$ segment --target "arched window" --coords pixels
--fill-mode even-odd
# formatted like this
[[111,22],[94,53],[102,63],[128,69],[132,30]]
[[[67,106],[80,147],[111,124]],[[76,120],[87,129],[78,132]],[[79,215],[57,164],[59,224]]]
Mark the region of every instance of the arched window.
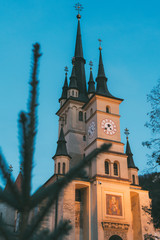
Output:
[[118,176],[118,163],[114,162],[113,166],[114,170],[114,175],[117,176]]
[[63,163],[63,174],[65,174],[65,163]]
[[83,139],[83,141],[86,141],[86,136],[84,134]]
[[107,161],[105,161],[105,174],[109,174],[109,162]]
[[79,113],[79,121],[83,121],[83,112],[81,110]]
[[132,183],[135,184],[135,175],[132,175]]
[[60,174],[60,161],[58,164],[58,174]]
[[108,106],[106,106],[106,113],[110,113],[110,107]]
[[72,96],[74,96],[74,90],[72,90]]
[[93,113],[93,109],[91,107],[90,112],[90,117]]

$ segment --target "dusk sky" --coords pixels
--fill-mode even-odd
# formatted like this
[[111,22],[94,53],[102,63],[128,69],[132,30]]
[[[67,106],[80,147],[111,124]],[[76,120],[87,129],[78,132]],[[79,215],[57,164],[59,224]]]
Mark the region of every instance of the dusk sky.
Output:
[[[76,12],[74,8],[76,1],[33,0],[22,1],[18,0],[0,0],[0,115],[0,146],[5,157],[9,164],[13,164],[13,174],[16,179],[19,169],[18,113],[22,110],[27,110],[28,91],[29,87],[28,83],[31,74],[32,44],[39,42],[41,46],[41,51],[43,55],[40,60],[39,75],[40,82],[39,87],[38,128],[38,132],[36,140],[36,149],[34,159],[35,161],[33,173],[33,190],[44,183],[54,172],[54,164],[52,158],[56,150],[58,135],[58,118],[55,114],[59,107],[58,99],[60,98],[64,79],[64,67],[67,65],[69,69],[69,78],[71,73],[71,60],[74,54],[77,24]],[[95,79],[97,75],[99,54],[98,47],[98,38],[102,39],[102,53],[106,76],[108,77],[108,87],[111,94],[124,100],[120,107],[121,122],[121,139],[124,144],[125,142],[124,130],[127,126],[130,132],[129,139],[135,162],[140,174],[150,167],[146,166],[147,159],[146,154],[148,153],[147,149],[142,146],[142,142],[150,138],[150,131],[143,126],[147,120],[147,114],[150,110],[150,106],[147,102],[146,96],[155,85],[160,77],[160,1],[156,0],[150,1],[146,0],[122,1],[91,0],[85,1],[79,1],[84,7],[81,20],[81,28],[84,57],[86,60],[86,78],[88,83],[89,77],[89,61],[93,60],[93,74]]]

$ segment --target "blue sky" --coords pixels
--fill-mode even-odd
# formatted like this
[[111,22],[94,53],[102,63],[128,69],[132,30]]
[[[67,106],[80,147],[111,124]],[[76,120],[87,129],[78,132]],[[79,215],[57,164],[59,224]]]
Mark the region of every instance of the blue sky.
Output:
[[[58,99],[61,95],[61,91],[64,80],[64,68],[67,64],[69,68],[69,77],[71,72],[71,58],[73,58],[76,35],[77,22],[76,13],[73,7],[76,1],[27,0],[27,1],[13,0],[0,1],[0,84],[0,111],[1,115],[0,122],[0,145],[5,156],[9,164],[12,164],[14,169],[13,173],[16,178],[19,170],[19,155],[18,126],[17,122],[19,112],[26,109],[28,94],[31,65],[31,51],[33,43],[38,42],[41,44],[41,50],[43,54],[40,61],[39,76],[40,83],[39,89],[38,132],[36,144],[35,163],[33,174],[33,187],[34,189],[44,182],[53,174],[54,168],[52,157],[55,153],[58,134],[58,119],[55,113],[59,107]],[[108,77],[108,88],[112,94],[125,100],[121,105],[120,109],[121,119],[121,130],[122,142],[125,143],[124,128],[129,128],[130,132],[129,138],[136,165],[139,167],[141,174],[146,167],[146,159],[147,150],[141,145],[142,141],[147,140],[150,136],[150,132],[143,126],[147,120],[147,113],[150,109],[149,105],[146,100],[146,96],[156,83],[160,76],[160,13],[159,15],[160,4],[159,0],[149,1],[138,0],[130,1],[85,0],[81,1],[84,7],[82,14],[81,25],[83,48],[86,61],[86,77],[88,82],[89,74],[89,61],[93,60],[93,73],[95,78],[97,74],[98,64],[98,38],[102,38],[103,56],[106,76]]]

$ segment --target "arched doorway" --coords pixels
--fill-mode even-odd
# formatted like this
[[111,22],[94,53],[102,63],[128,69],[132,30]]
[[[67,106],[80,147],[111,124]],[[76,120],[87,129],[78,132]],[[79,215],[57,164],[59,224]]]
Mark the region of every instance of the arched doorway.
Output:
[[110,237],[109,240],[123,240],[120,236],[116,235],[114,235]]

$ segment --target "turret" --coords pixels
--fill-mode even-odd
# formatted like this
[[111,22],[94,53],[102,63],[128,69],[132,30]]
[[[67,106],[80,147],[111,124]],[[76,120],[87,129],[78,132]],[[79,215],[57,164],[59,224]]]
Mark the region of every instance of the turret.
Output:
[[72,62],[73,66],[72,69],[72,73],[70,79],[69,87],[67,93],[68,99],[69,97],[78,98],[79,94],[79,92],[77,84],[77,79],[75,73],[75,59],[73,58]]
[[99,40],[100,44],[99,51],[99,61],[98,74],[96,80],[97,84],[96,93],[100,95],[102,95],[108,97],[114,98],[116,97],[112,96],[108,90],[107,83],[107,76],[106,78],[105,74],[102,58],[102,53],[101,40]]
[[126,139],[127,139],[126,148],[126,155],[128,156],[127,159],[128,170],[129,180],[133,183],[131,184],[138,185],[139,185],[138,172],[139,169],[136,167],[133,159],[133,154],[132,154],[128,138],[129,132],[129,131],[126,127],[125,131]]
[[95,83],[93,79],[92,68],[93,64],[91,60],[89,64],[90,66],[90,76],[88,84],[88,97],[90,98],[95,92]]
[[66,65],[65,70],[65,78],[64,85],[63,85],[61,98],[59,99],[60,105],[61,107],[63,105],[67,98],[68,83],[67,76],[68,68]]
[[67,150],[66,143],[63,130],[63,126],[61,126],[61,128],[59,138],[57,142],[57,147],[56,152],[54,156],[52,158],[55,162],[54,173],[57,174],[63,174],[63,175],[67,173],[69,170],[69,162],[71,158],[68,153]]

